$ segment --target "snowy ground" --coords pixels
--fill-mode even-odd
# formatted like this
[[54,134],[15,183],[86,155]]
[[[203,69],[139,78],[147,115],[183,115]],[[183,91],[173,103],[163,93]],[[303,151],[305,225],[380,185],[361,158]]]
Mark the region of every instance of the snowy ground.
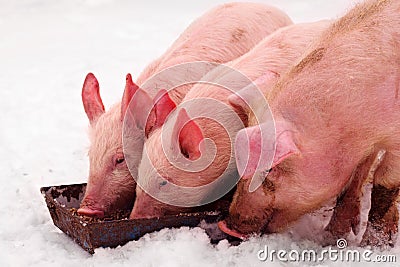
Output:
[[[2,198],[0,204],[0,266],[50,266],[54,264],[66,266],[132,265],[143,266],[265,266],[271,262],[259,262],[256,253],[266,245],[271,249],[287,249],[322,248],[310,241],[296,241],[292,235],[283,234],[254,239],[233,248],[224,241],[216,246],[210,245],[207,237],[201,229],[173,229],[147,235],[139,240],[115,249],[97,249],[94,256],[90,256],[53,225],[43,199],[39,192],[41,186],[78,183],[85,182],[88,168],[87,152],[88,142],[86,131],[88,123],[81,101],[80,92],[84,77],[90,71],[95,73],[99,79],[104,103],[107,107],[121,99],[126,73],[130,72],[135,78],[147,64],[161,54],[191,21],[219,2],[226,1],[166,1],[162,3],[108,0],[62,1],[27,0],[15,1],[0,0],[0,162],[0,193]],[[264,0],[283,9],[297,22],[337,17],[350,7],[353,0]],[[342,262],[326,261],[320,264],[332,266],[348,265]],[[386,253],[396,254],[400,262],[400,245]],[[282,263],[274,261],[273,265],[278,266]],[[311,227],[305,231],[313,232]]]

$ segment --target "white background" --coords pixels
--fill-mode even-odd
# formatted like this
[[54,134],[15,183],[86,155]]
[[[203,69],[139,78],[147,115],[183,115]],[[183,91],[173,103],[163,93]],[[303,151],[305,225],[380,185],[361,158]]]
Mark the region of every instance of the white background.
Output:
[[[88,121],[81,102],[81,87],[86,74],[91,71],[98,77],[104,104],[107,108],[122,98],[126,72],[131,72],[134,78],[154,59],[163,53],[191,21],[215,5],[227,1],[173,1],[153,2],[98,0],[72,1],[28,0],[14,1],[0,0],[0,219],[0,266],[96,266],[100,265],[173,266],[267,266],[257,260],[256,252],[267,244],[271,249],[321,248],[311,241],[296,241],[288,234],[273,235],[251,240],[236,247],[230,247],[225,241],[214,247],[210,245],[207,237],[201,229],[186,229],[164,230],[115,249],[97,249],[94,256],[90,256],[53,225],[43,199],[39,192],[41,186],[86,182],[88,168],[87,149],[89,144],[87,136]],[[336,18],[345,12],[355,1],[337,0],[289,0],[265,1],[287,12],[295,22],[313,21],[325,18]],[[397,254],[400,261],[400,250],[398,246],[389,252]],[[325,262],[329,265],[336,266],[346,264]]]

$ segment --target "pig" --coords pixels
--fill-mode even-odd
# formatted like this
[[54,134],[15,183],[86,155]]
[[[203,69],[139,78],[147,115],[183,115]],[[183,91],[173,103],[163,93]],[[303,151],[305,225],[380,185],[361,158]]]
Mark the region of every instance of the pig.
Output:
[[[229,216],[220,223],[220,228],[228,234],[245,238],[252,234],[281,232],[301,216],[319,208],[332,199],[338,198],[337,217],[346,219],[342,226],[347,229],[340,229],[340,222],[330,222],[327,228],[339,230],[339,235],[348,233],[358,223],[359,211],[359,189],[366,177],[372,175],[371,207],[369,211],[367,227],[360,245],[393,246],[398,229],[398,211],[396,205],[400,182],[400,102],[399,98],[400,78],[400,2],[393,0],[368,0],[355,7],[323,33],[298,63],[287,72],[266,95],[274,119],[243,130],[237,134],[235,149],[242,152],[237,162],[238,170],[242,175],[229,210]],[[275,124],[276,138],[273,143],[262,142],[261,133]],[[256,167],[254,160],[262,161],[258,155],[261,150],[273,155],[272,164],[262,164]],[[248,189],[250,177],[260,176],[265,179],[262,185],[252,192]],[[247,170],[246,159],[248,159],[251,170]],[[339,206],[350,208],[345,210]]]
[[[207,75],[209,83],[198,83],[191,89],[177,108],[166,121],[162,127],[153,132],[145,142],[141,163],[139,167],[138,185],[136,189],[136,199],[130,218],[132,219],[157,217],[185,212],[194,211],[197,207],[217,199],[216,192],[221,193],[221,189],[211,186],[204,187],[222,178],[227,182],[222,185],[231,188],[231,182],[237,181],[237,174],[235,164],[231,164],[233,150],[231,144],[235,134],[248,123],[249,115],[239,96],[230,90],[214,85],[219,84],[229,85],[238,94],[243,91],[250,93],[254,90],[263,96],[262,92],[271,87],[280,75],[286,71],[302,54],[311,43],[330,25],[331,21],[320,21],[320,22],[300,24],[284,27],[264,39],[256,46],[246,54],[220,67],[215,68]],[[206,161],[213,157],[207,168],[198,169],[199,160],[203,157]],[[249,80],[240,81],[234,76],[239,72]],[[190,187],[194,190],[181,190],[174,185],[182,187]],[[213,140],[214,148],[207,145],[208,140]],[[180,166],[179,160],[182,156],[188,160],[183,159],[184,164]],[[214,112],[214,120],[205,115]],[[259,85],[259,89],[251,86],[252,82]],[[197,116],[202,118],[190,117],[190,113]],[[206,98],[214,101],[205,102]],[[179,134],[179,128],[184,125]]]
[[[153,88],[146,90],[142,87],[149,78],[172,66],[179,64],[196,61],[204,61],[222,63],[230,61],[247,52],[266,36],[273,32],[278,28],[292,24],[290,18],[283,12],[269,5],[250,3],[231,3],[218,6],[206,13],[191,24],[162,56],[157,59],[146,68],[137,79],[137,84],[133,83],[131,75],[127,74],[125,90],[121,102],[113,106],[109,111],[105,111],[99,92],[99,84],[95,76],[90,73],[86,77],[82,91],[82,98],[85,110],[90,122],[90,133],[91,145],[89,151],[90,168],[88,182],[84,198],[78,210],[79,214],[87,216],[102,217],[109,215],[112,211],[131,208],[135,197],[135,179],[144,141],[147,135],[161,125],[166,115],[181,101],[192,85],[184,85],[174,90],[166,97],[160,98],[159,102],[169,109],[157,109],[155,103],[158,93],[167,88],[156,89],[156,83]],[[129,112],[133,115],[129,137],[129,146],[134,153],[129,158],[130,166],[127,165],[122,138],[123,122],[129,106]],[[172,85],[177,78],[172,75],[162,78]],[[197,77],[196,71],[185,70],[184,75]],[[152,109],[150,117],[155,119],[148,120],[145,112]],[[152,95],[151,90],[155,91]]]

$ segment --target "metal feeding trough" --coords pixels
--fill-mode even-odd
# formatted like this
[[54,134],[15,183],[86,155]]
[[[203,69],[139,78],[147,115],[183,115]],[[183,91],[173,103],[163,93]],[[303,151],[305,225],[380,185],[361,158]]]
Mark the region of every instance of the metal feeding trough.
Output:
[[130,210],[120,211],[108,218],[102,219],[98,219],[90,218],[78,215],[76,211],[78,209],[85,192],[86,184],[74,184],[66,185],[43,187],[40,189],[45,198],[50,214],[55,225],[74,240],[78,244],[87,251],[93,255],[94,249],[100,247],[115,247],[123,245],[129,241],[138,239],[147,233],[153,232],[166,228],[178,228],[182,226],[194,227],[198,226],[205,229],[210,238],[211,243],[218,243],[220,240],[225,239],[234,244],[239,242],[239,239],[228,236],[222,232],[217,228],[216,223],[223,217],[229,206],[229,196],[225,197],[211,205],[204,206],[200,212],[165,216],[161,218],[129,220]]

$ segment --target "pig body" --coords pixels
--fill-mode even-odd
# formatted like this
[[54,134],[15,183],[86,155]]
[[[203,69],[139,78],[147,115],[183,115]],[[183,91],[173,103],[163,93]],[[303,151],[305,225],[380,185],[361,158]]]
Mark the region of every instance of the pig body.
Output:
[[[272,166],[260,166],[257,171],[266,177],[263,185],[254,192],[246,190],[250,179],[242,179],[230,208],[230,215],[222,227],[228,232],[239,235],[244,234],[281,231],[302,215],[317,209],[334,197],[347,191],[352,191],[361,184],[353,179],[365,179],[369,169],[373,168],[373,184],[371,206],[367,231],[363,238],[365,244],[389,244],[393,241],[397,228],[398,213],[395,203],[400,183],[400,103],[399,96],[400,74],[400,2],[387,0],[369,0],[356,7],[330,27],[299,62],[282,78],[267,96],[274,117],[277,136],[275,142],[276,150]],[[260,142],[259,133],[261,127],[251,127],[238,134],[238,139],[251,143]],[[387,151],[383,159],[379,161],[379,166],[372,166],[373,159],[379,151]],[[379,238],[371,239],[371,234],[377,230]],[[257,201],[248,201],[256,197]]]
[[[192,23],[163,55],[148,66],[138,78],[137,83],[141,86],[146,84],[146,88],[140,88],[132,82],[130,75],[127,76],[127,85],[121,102],[112,107],[109,111],[105,112],[99,93],[99,85],[95,77],[91,73],[87,77],[83,87],[82,94],[85,110],[91,123],[90,132],[91,145],[89,150],[90,170],[85,196],[78,212],[84,215],[101,217],[117,209],[127,209],[132,207],[135,195],[135,180],[131,177],[137,175],[137,167],[141,158],[141,153],[145,136],[145,131],[151,131],[162,124],[162,120],[147,124],[147,119],[143,114],[153,106],[153,100],[159,90],[156,83],[144,83],[152,76],[161,71],[177,64],[195,61],[205,61],[221,63],[235,59],[248,51],[264,37],[279,28],[292,23],[286,14],[272,7],[262,4],[240,3],[219,5]],[[130,130],[128,143],[134,153],[129,156],[130,165],[129,170],[125,160],[122,137],[124,117],[128,109],[133,116],[134,125]],[[180,101],[192,85],[185,85],[171,91],[168,99],[164,99],[171,108]],[[163,86],[175,84],[174,75],[164,77]],[[184,75],[197,77],[196,70],[189,70]],[[135,94],[134,103],[129,104],[132,98]]]
[[[222,175],[235,179],[236,174],[235,165],[230,164],[232,157],[231,143],[232,137],[229,132],[233,133],[233,138],[237,131],[247,124],[250,116],[245,107],[233,92],[225,88],[212,84],[197,84],[188,93],[183,100],[180,107],[175,111],[175,117],[170,117],[161,129],[156,130],[145,143],[142,161],[139,168],[139,186],[136,190],[137,196],[134,207],[131,214],[131,218],[155,217],[167,214],[175,214],[187,210],[187,206],[201,205],[213,193],[209,188],[202,187],[213,182]],[[246,88],[253,81],[258,85],[261,91],[265,92],[269,90],[276,79],[282,73],[301,56],[306,47],[328,27],[330,21],[323,21],[316,23],[301,24],[285,27],[267,37],[246,54],[227,64],[230,69],[223,68],[216,68],[206,75],[215,83],[224,84],[225,81],[233,81],[230,86],[237,89]],[[166,133],[177,131],[178,125],[182,124],[181,120],[188,122],[187,127],[182,129],[181,136],[177,137],[178,143],[174,145],[175,138],[163,145],[163,129]],[[166,183],[160,177],[164,178],[170,183],[185,187],[198,187],[199,191],[186,193],[158,185]],[[196,172],[196,161],[202,156],[206,157],[214,156],[209,166]],[[175,165],[172,159],[179,159],[182,153],[187,159],[185,169]],[[206,139],[211,139],[214,143],[216,151],[206,149]],[[249,79],[235,83],[235,75],[239,72]],[[199,116],[204,118],[190,119],[185,110],[193,111],[193,116]],[[209,103],[195,101],[201,99],[212,99]],[[203,114],[215,113],[212,120]],[[169,149],[173,150],[170,159],[166,155]],[[180,204],[163,203],[176,199],[180,200],[172,202]],[[219,107],[216,102],[221,103],[229,108]],[[186,143],[186,138],[193,141]]]

